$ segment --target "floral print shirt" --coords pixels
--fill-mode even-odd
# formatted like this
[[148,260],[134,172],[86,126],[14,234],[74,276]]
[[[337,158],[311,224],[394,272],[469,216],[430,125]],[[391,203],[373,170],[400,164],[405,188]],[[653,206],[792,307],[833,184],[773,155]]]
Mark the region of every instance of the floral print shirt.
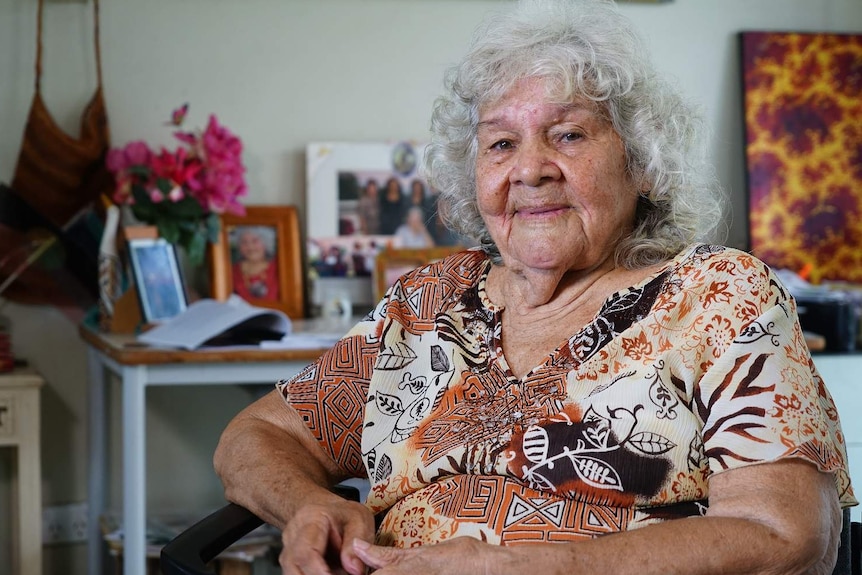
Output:
[[385,513],[378,534],[379,541],[405,547],[467,535],[498,544],[574,540],[703,513],[708,505],[710,476],[729,469],[787,458],[802,458],[833,475],[842,506],[856,505],[849,479],[845,447],[834,403],[810,358],[790,295],[765,264],[745,253],[725,247],[697,245],[683,252],[659,272],[607,298],[598,314],[519,380],[509,370],[501,346],[501,309],[489,301],[484,286],[491,263],[481,251],[467,250],[404,275],[373,311],[333,348],[293,379],[277,383],[282,396],[300,413],[319,442],[348,475],[369,477],[372,486],[366,504],[376,513]]

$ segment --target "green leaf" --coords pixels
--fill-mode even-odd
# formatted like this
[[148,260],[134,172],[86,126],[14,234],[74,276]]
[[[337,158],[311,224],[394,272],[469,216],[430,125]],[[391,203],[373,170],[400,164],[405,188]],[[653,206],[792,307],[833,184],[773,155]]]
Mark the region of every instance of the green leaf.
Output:
[[190,264],[197,267],[203,263],[206,244],[206,236],[202,233],[197,233],[192,237],[190,242],[185,245]]
[[177,217],[189,220],[200,220],[204,215],[203,210],[200,204],[193,198],[189,196],[185,196],[182,200],[175,202],[168,202],[164,205],[169,206],[169,211]]
[[150,168],[145,165],[131,165],[127,170],[130,174],[147,178],[150,176]]
[[157,178],[156,182],[156,186],[163,194],[167,195],[174,187],[171,181],[167,179],[163,178]]
[[135,203],[132,207],[133,214],[137,220],[149,224],[154,224],[158,219],[156,210],[152,204]]
[[207,240],[211,243],[218,243],[221,230],[221,224],[219,216],[214,213],[210,213],[206,218],[205,222],[207,234]]
[[166,219],[160,219],[156,222],[158,229],[159,235],[171,244],[178,244],[180,239],[180,229],[175,220],[164,218]]

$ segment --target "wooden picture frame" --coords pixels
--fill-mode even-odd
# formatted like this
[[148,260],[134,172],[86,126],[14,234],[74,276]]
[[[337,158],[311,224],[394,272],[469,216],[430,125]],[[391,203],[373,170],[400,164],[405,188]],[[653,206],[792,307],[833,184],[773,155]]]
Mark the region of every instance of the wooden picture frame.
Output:
[[401,275],[416,268],[439,260],[465,249],[463,246],[441,246],[439,247],[419,249],[389,248],[382,250],[375,259],[374,292],[375,300],[379,301],[390,287],[394,284]]
[[[232,294],[237,294],[253,305],[281,310],[291,318],[297,319],[305,317],[305,284],[302,259],[302,248],[297,210],[294,206],[259,206],[246,206],[246,216],[222,215],[219,242],[210,246],[209,263],[211,296],[218,300],[225,300]],[[265,252],[265,262],[260,259],[262,245]]]
[[141,311],[141,318],[146,324],[156,323],[167,320],[185,311],[188,304],[181,271],[174,246],[162,238],[140,237],[127,240],[127,247],[132,275]]

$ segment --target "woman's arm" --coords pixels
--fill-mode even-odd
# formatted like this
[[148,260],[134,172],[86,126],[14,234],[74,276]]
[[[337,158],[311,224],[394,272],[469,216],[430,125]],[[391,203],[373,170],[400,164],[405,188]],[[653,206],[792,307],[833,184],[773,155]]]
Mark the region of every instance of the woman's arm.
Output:
[[544,544],[498,547],[467,538],[459,538],[440,545],[403,550],[355,544],[358,556],[370,566],[378,569],[375,575],[483,573],[495,575],[533,573],[570,575],[604,573],[648,575],[761,574],[802,574],[829,575],[835,562],[842,519],[833,477],[800,460],[787,460],[728,470],[710,478],[710,506],[706,516],[673,520],[635,530],[570,544]]
[[358,539],[372,541],[374,535],[373,518],[367,508],[358,503],[345,501],[328,489],[341,478],[336,462],[321,448],[295,410],[285,404],[278,392],[274,391],[245,409],[232,420],[223,433],[214,456],[214,468],[224,485],[226,498],[249,509],[267,522],[283,530],[284,551],[280,559],[285,573],[324,574],[337,572],[327,566],[325,557],[333,551],[349,574],[359,575],[363,570],[350,545],[342,546],[343,542]]

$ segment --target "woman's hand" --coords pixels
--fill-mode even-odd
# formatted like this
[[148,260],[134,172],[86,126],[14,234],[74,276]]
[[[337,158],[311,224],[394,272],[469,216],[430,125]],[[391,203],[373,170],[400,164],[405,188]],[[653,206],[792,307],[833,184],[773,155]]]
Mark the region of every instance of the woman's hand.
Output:
[[279,558],[284,575],[337,575],[341,574],[360,575],[365,574],[365,564],[357,556],[352,545],[344,544],[355,540],[370,541],[374,539],[374,521],[371,512],[362,504],[350,501],[338,500],[328,504],[309,504],[301,507],[282,532],[282,540],[284,547]]
[[443,543],[405,549],[372,545],[361,539],[354,540],[352,546],[357,557],[370,567],[375,569],[375,575],[456,575],[460,573],[472,575],[495,572],[495,568],[500,569],[499,556],[493,563],[490,558],[505,553],[506,548],[489,545],[470,537],[458,537]]

